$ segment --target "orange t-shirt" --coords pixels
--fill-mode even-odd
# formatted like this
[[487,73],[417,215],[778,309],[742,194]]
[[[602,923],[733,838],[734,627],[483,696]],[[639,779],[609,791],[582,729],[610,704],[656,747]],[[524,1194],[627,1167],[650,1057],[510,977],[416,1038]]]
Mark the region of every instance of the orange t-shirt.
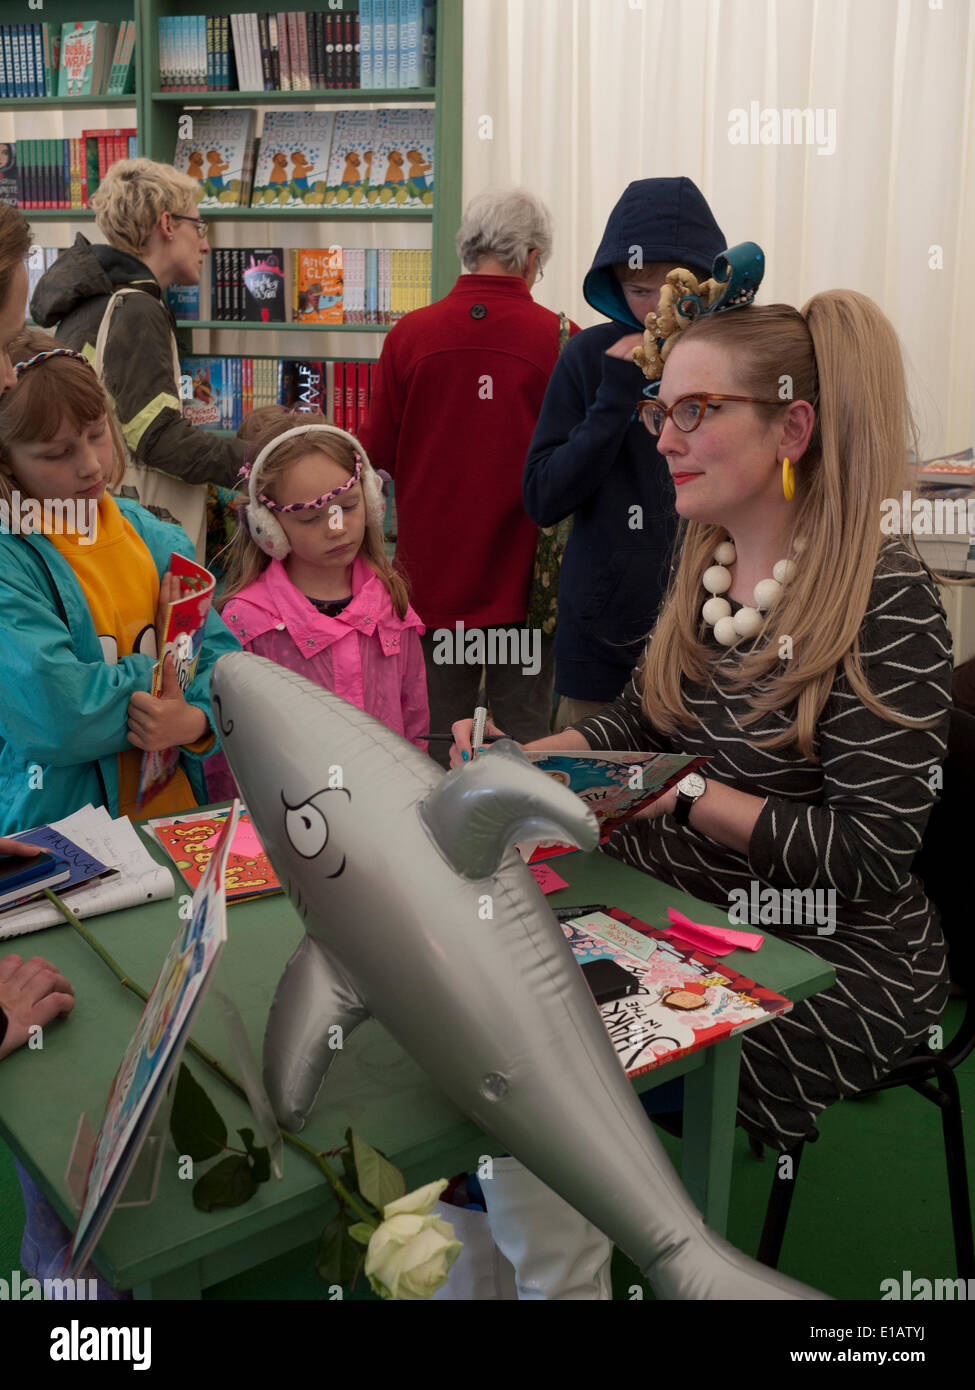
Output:
[[[135,653],[157,658],[157,644],[154,624],[159,594],[159,577],[153,557],[133,526],[125,518],[107,492],[98,503],[98,521],[94,541],[66,527],[61,535],[44,528],[52,544],[69,563],[87,601],[106,663],[117,664],[121,658]],[[183,769],[179,769],[166,787],[137,812],[140,817],[171,814],[190,809],[198,803]],[[136,811],[143,751],[134,747],[118,754],[119,816],[132,816]]]

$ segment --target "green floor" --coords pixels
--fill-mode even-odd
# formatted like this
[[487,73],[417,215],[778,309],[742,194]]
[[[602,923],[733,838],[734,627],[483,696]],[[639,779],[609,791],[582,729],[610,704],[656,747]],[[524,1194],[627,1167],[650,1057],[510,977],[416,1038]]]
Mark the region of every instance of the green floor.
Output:
[[[948,1202],[941,1123],[938,1109],[906,1087],[864,1100],[840,1103],[821,1117],[819,1142],[806,1148],[779,1268],[839,1299],[879,1299],[881,1279],[901,1277],[903,1269],[930,1279],[956,1277]],[[314,1245],[258,1267],[208,1291],[204,1297],[222,1299],[297,1299],[325,1297],[325,1289],[314,1273]],[[758,1163],[750,1154],[744,1133],[737,1132],[728,1238],[747,1253],[755,1254],[773,1171],[773,1155]],[[18,1268],[23,1209],[10,1151],[0,1144],[0,1272]],[[975,1157],[975,1053],[959,1070],[969,1170]],[[630,1299],[633,1286],[646,1288],[633,1266],[617,1252],[613,1268],[615,1298]],[[957,1001],[950,1004],[945,1019],[945,1037],[953,1036],[965,1007]],[[679,1155],[679,1141],[662,1136],[672,1156]],[[352,1297],[371,1298],[362,1278]]]

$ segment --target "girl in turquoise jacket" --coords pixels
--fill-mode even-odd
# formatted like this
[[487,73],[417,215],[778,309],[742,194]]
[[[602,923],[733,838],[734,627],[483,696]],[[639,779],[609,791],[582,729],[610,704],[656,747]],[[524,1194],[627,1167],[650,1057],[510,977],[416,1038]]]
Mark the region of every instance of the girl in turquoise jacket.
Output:
[[156,618],[174,595],[168,568],[173,550],[192,558],[192,547],[181,527],[159,521],[133,501],[111,498],[106,489],[119,478],[124,456],[104,392],[84,357],[65,349],[37,354],[54,342],[34,331],[11,348],[18,384],[0,399],[0,835],[65,817],[86,804],[105,805],[114,817],[134,810],[143,749],[180,747],[180,770],[165,792],[139,814],[156,814],[188,808],[206,799],[202,761],[220,747],[209,705],[209,677],[217,657],[240,646],[215,614],[209,615],[195,679],[183,693],[168,662],[162,700],[149,695],[156,652]]

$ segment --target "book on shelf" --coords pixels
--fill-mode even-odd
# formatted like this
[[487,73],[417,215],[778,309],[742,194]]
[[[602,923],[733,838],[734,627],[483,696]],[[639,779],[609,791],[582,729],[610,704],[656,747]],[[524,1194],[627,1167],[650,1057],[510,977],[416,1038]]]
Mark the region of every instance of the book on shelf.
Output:
[[14,152],[14,176],[16,183],[16,204],[25,211],[47,209],[81,209],[89,206],[89,200],[108,168],[118,160],[134,157],[136,146],[135,128],[111,130],[85,131],[77,138],[19,141]]
[[334,112],[285,111],[266,111],[256,166],[251,204],[255,207],[268,205],[292,207],[321,205],[326,201],[327,181],[335,120]]
[[407,89],[434,86],[437,16],[435,0],[360,0],[359,9],[300,11],[250,11],[219,15],[186,15],[159,17],[160,89],[189,91],[294,92],[329,89]]
[[292,306],[294,322],[343,324],[343,254],[340,248],[298,249],[293,252]]
[[26,260],[28,276],[28,290],[27,301],[29,305],[39,282],[44,273],[54,264],[62,248],[40,246],[35,244],[30,247]]
[[286,317],[286,298],[283,247],[269,248],[215,248],[210,257],[211,285],[211,318],[216,321],[241,322],[284,322]]
[[226,432],[237,431],[249,412],[274,404],[326,414],[337,425],[355,434],[365,417],[370,402],[375,362],[330,361],[301,358],[222,357],[191,355],[181,357],[181,374],[190,380],[190,394],[183,404],[183,416],[199,427]]
[[364,111],[341,111],[336,116],[327,176],[326,203],[359,205],[369,201],[376,142],[379,136],[379,113]]
[[193,112],[191,133],[178,139],[173,162],[175,167],[199,183],[202,193],[198,206],[202,210],[221,207],[244,207],[248,206],[250,182],[253,174],[253,146],[257,112],[252,108],[218,108]]
[[377,190],[377,197],[369,199],[383,205],[392,203],[406,207],[431,206],[434,200],[434,112],[426,109],[390,108],[378,113],[378,129],[371,185]]
[[73,97],[105,94],[112,70],[112,62],[117,34],[115,25],[96,20],[66,21],[62,26],[59,75],[57,95],[61,97]]
[[200,284],[190,285],[184,285],[172,284],[167,291],[167,302],[175,317],[179,320],[200,320]]
[[632,1079],[676,1059],[784,1015],[792,1009],[791,1002],[703,952],[678,945],[663,932],[619,909],[596,911],[559,924],[584,975],[627,1076]]
[[18,208],[20,192],[18,177],[17,152],[17,142],[0,143],[0,203]]

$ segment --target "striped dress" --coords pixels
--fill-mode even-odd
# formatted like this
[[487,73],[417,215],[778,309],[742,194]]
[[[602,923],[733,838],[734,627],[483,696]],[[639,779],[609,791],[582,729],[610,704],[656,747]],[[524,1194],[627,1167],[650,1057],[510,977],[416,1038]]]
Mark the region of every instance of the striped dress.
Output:
[[835,931],[822,933],[823,913],[797,924],[793,910],[775,926],[747,911],[737,918],[816,954],[836,968],[836,985],[744,1035],[738,1113],[741,1125],[772,1147],[785,1150],[812,1132],[815,1118],[830,1104],[881,1077],[937,1023],[947,999],[945,948],[937,913],[910,869],[936,795],[933,771],[945,754],[952,668],[950,635],[935,586],[904,544],[894,539],[882,548],[860,638],[861,659],[871,688],[890,708],[920,722],[940,715],[929,730],[901,727],[870,712],[840,674],[815,730],[820,764],[808,762],[796,747],[762,750],[753,741],[787,723],[780,711],[743,730],[737,718],[747,710],[747,692],[735,694],[722,685],[722,671],[734,668],[736,652],[726,652],[707,688],[685,682],[684,699],[699,724],[673,737],[657,733],[644,717],[634,679],[613,706],[576,726],[594,749],[677,751],[710,756],[705,775],[765,799],[746,856],[667,816],[630,822],[614,834],[604,851],[709,903],[725,908],[760,899],[762,890],[821,890],[816,902],[835,905]]

